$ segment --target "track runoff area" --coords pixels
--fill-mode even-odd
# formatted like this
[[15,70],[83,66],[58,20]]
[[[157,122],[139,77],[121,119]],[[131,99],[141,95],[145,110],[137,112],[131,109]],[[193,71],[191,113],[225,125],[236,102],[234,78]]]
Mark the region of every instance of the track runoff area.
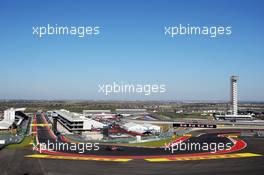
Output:
[[24,156],[30,158],[54,159],[75,160],[104,161],[119,162],[127,162],[132,160],[139,159],[151,162],[187,161],[194,160],[222,159],[241,158],[262,156],[264,155],[248,152],[244,152],[244,149],[248,146],[246,142],[242,140],[220,132],[214,133],[205,133],[195,137],[189,135],[183,136],[161,147],[153,147],[119,146],[117,147],[99,143],[84,143],[74,142],[61,136],[56,136],[50,128],[50,125],[43,114],[37,113],[34,117],[32,126],[33,128],[34,139],[32,143],[33,149],[35,154]]

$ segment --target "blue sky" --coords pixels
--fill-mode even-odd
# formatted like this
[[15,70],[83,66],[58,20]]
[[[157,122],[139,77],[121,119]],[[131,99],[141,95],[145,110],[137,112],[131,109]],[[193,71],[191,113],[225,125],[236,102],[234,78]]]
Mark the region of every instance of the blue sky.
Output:
[[[153,1],[145,0],[107,0],[89,1],[67,0],[58,2],[52,1],[26,1],[2,0],[0,4],[0,19],[1,23],[0,32],[0,99],[61,99],[132,100],[229,100],[229,76],[234,74],[240,76],[239,85],[239,99],[246,101],[264,101],[264,68],[264,37],[263,32],[264,2],[260,0],[226,0],[220,1],[214,0],[208,1],[184,0],[157,0]],[[167,88],[167,93],[148,96],[131,94],[113,95],[108,96],[98,93],[98,85],[111,83],[115,81],[136,84],[165,84]],[[40,26],[49,24],[87,26],[100,26],[100,36],[81,38],[70,36],[50,36],[39,38],[32,34],[32,26]],[[213,38],[202,36],[185,36],[170,38],[164,35],[164,26],[175,26],[179,24],[202,26],[232,26],[232,36]]]

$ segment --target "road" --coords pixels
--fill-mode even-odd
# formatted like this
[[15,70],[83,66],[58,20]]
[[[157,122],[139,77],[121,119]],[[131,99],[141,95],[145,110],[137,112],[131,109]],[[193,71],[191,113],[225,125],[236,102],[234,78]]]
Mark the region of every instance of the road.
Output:
[[[152,163],[137,159],[125,163],[121,162],[88,161],[76,160],[45,159],[38,159],[26,158],[23,156],[28,155],[33,153],[30,147],[25,149],[11,150],[5,149],[0,151],[0,174],[3,175],[76,175],[74,174],[83,175],[91,174],[94,175],[154,175],[174,174],[191,175],[195,174],[202,175],[220,174],[229,175],[255,175],[262,175],[264,171],[264,157],[256,157],[236,159],[227,159],[205,160],[190,161],[170,162],[162,162]],[[264,140],[256,139],[247,139],[248,146],[247,151],[254,151],[260,153],[264,153],[262,145],[264,144]]]
[[[264,170],[264,156],[243,158],[198,160],[175,161],[161,162],[149,162],[143,159],[133,159],[130,161],[124,162],[102,161],[67,160],[55,159],[27,158],[26,156],[37,152],[33,151],[31,147],[21,149],[4,149],[0,151],[0,175],[72,175],[76,174],[81,175],[85,175],[89,174],[96,175],[145,175],[149,174],[153,175],[176,174],[190,175],[195,174],[205,175],[217,174],[232,175],[263,174]],[[245,139],[248,146],[244,149],[237,152],[242,153],[248,152],[253,153],[264,154],[263,144],[264,146],[264,139],[252,138]],[[168,154],[156,149],[139,149],[127,148],[127,150],[118,152],[123,155],[139,155],[148,154],[155,155],[157,154],[166,156]],[[46,141],[49,139],[56,142],[46,128],[38,127],[39,131],[38,133],[40,141]],[[212,141],[229,141],[224,138],[215,138],[215,134],[211,133],[209,134],[205,134],[197,138],[198,140],[206,140],[210,138],[209,142]],[[102,155],[106,154],[109,155],[116,154],[116,152],[106,151],[104,149],[95,153]],[[38,117],[37,122],[43,123],[42,118]],[[196,141],[193,137],[192,141]],[[93,154],[90,151],[89,154]]]
[[[106,149],[107,145],[101,145],[99,144],[100,149],[97,151],[91,150],[93,151],[89,151],[85,150],[83,153],[83,150],[58,149],[54,149],[54,152],[55,151],[72,154],[78,154],[82,151],[81,156],[86,155],[109,156],[132,156],[137,157],[144,156],[142,157],[151,156],[167,156],[188,154],[203,153],[208,152],[208,150],[196,149],[197,150],[191,149],[182,150],[174,151],[172,154],[172,151],[168,149],[166,150],[163,148],[142,148],[134,147],[120,146],[118,147],[122,150],[120,151],[107,151]],[[204,134],[198,137],[192,137],[185,141],[183,142],[189,144],[193,143],[203,145],[203,143],[207,143],[208,145],[213,144],[220,144],[218,143],[228,144],[231,146],[235,145],[228,138],[224,137],[219,137],[218,138],[217,133],[207,133],[209,134]],[[48,127],[37,126],[37,130],[38,138],[39,142],[42,143],[48,144],[48,141],[57,145],[60,145],[61,141],[62,142],[59,138],[57,142],[54,137],[51,132],[50,132]],[[45,119],[46,118],[39,114],[36,117],[37,124],[42,124],[46,123]],[[212,151],[217,151],[215,150],[209,150]]]

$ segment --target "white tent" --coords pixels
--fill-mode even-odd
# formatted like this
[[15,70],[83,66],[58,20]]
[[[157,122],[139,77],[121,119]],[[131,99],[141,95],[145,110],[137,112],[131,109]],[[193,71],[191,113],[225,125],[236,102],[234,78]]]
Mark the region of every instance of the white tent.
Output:
[[152,132],[156,132],[154,133],[160,132],[160,127],[156,125],[148,124],[138,124],[131,122],[124,124],[123,127],[125,129],[128,131],[137,132],[137,133]]

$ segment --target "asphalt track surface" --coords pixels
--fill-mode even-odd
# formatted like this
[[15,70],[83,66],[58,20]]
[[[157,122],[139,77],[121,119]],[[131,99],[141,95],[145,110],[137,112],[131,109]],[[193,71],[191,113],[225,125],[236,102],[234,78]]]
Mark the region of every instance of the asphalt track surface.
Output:
[[[0,151],[0,174],[3,175],[175,175],[191,175],[195,174],[202,175],[222,174],[223,175],[262,175],[264,171],[264,157],[255,157],[236,159],[225,159],[193,161],[171,162],[162,162],[152,163],[141,160],[133,160],[125,163],[115,162],[87,161],[70,160],[50,159],[39,159],[25,158],[24,156],[32,153],[31,147],[27,149],[12,150],[6,149]],[[250,139],[249,147],[254,148],[254,145],[263,145],[264,141],[254,139]]]
[[[65,149],[64,150],[62,146],[56,150],[56,147],[53,151],[64,153],[77,155],[78,154],[81,156],[87,155],[106,156],[132,156],[136,157],[145,156],[143,157],[150,156],[165,156],[182,155],[208,152],[208,151],[209,150],[201,150],[203,149],[198,150],[193,147],[187,150],[182,150],[172,151],[168,149],[166,150],[163,148],[147,148],[137,147],[117,146],[122,150],[120,151],[110,151],[106,150],[107,145],[102,145],[98,144],[100,149],[96,151],[92,150],[91,151],[87,150],[75,150]],[[233,142],[229,139],[225,137],[219,137],[218,138],[217,133],[207,133],[209,134],[204,134],[198,137],[192,137],[187,140],[183,141],[189,145],[192,143],[203,145],[203,143],[210,145],[222,143],[226,145],[227,143],[231,146],[234,146]],[[59,145],[60,142],[64,142],[59,138],[55,139],[52,135],[47,126],[37,126],[37,129],[38,139],[40,143],[44,143],[47,145],[49,140],[49,143],[54,143],[54,145]],[[43,116],[39,114],[36,115],[36,120],[37,124],[42,124],[46,123],[46,122]],[[211,151],[215,151],[214,147],[213,149],[209,151],[210,152]]]
[[[176,174],[191,175],[195,174],[202,175],[220,174],[225,175],[254,175],[252,174],[262,175],[264,171],[264,156],[243,158],[226,159],[204,160],[170,162],[150,162],[140,159],[136,159],[126,162],[116,162],[94,161],[72,160],[50,159],[44,159],[28,158],[24,156],[36,153],[35,151],[32,151],[32,147],[21,149],[4,149],[0,151],[0,175],[77,175],[141,175],[167,175]],[[245,138],[247,145],[247,147],[239,152],[247,152],[258,153],[263,155],[264,151],[263,147],[264,143],[264,139],[252,138]],[[206,136],[200,136],[205,138]]]

